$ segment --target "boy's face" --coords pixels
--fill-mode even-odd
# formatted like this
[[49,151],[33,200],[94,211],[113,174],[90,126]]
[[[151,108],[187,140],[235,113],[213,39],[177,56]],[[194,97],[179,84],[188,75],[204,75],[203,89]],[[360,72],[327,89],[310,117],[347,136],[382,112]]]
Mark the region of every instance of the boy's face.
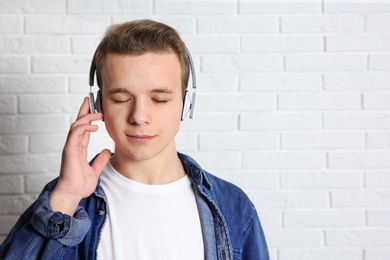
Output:
[[104,58],[101,70],[103,87],[102,92],[102,104],[105,124],[108,132],[115,143],[115,154],[124,158],[138,161],[151,159],[160,154],[176,152],[174,139],[179,129],[183,104],[181,82],[181,68],[177,56],[173,53],[153,53],[149,52],[141,55],[109,54]]

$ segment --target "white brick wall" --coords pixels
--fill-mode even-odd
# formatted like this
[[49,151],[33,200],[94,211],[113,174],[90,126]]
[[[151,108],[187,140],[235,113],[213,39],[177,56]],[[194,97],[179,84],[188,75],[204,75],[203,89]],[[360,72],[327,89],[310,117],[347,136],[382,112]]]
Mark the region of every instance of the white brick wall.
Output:
[[[90,0],[1,0],[0,8],[0,243],[20,214],[34,200],[44,184],[58,175],[62,148],[70,125],[74,119],[82,99],[88,92],[88,73],[91,57],[106,27],[111,24],[139,18],[150,18],[171,24],[181,33],[192,53],[197,71],[198,97],[195,119],[183,122],[177,141],[179,150],[194,156],[205,168],[243,188],[257,206],[268,241],[272,260],[390,260],[390,2],[386,0],[321,0],[291,1],[275,0],[261,1],[249,0],[187,1],[149,0],[145,1],[127,0],[94,1]],[[100,131],[92,136],[89,157],[105,147],[113,147],[100,121]]]

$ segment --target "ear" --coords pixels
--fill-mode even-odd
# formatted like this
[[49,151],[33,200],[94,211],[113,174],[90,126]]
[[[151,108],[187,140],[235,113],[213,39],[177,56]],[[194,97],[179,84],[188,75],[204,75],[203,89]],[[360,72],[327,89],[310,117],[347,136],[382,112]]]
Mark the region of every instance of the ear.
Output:
[[184,95],[183,102],[183,106],[181,118],[182,121],[186,118],[191,109],[192,104],[191,103],[190,95],[189,94],[187,90]]

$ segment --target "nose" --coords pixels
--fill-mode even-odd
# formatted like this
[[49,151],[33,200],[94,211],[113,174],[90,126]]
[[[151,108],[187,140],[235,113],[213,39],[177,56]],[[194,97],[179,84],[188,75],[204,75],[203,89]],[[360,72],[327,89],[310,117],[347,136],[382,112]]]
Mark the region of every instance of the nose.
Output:
[[130,124],[134,125],[138,125],[149,124],[150,120],[150,116],[148,107],[145,101],[143,101],[140,99],[134,99],[131,105],[130,110],[129,120]]

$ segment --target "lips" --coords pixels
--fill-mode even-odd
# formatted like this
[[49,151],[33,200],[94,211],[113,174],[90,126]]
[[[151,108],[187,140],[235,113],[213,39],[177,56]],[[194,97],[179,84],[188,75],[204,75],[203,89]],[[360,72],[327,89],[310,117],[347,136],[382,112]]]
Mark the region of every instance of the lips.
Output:
[[156,136],[144,135],[126,135],[131,141],[136,142],[146,142],[151,140]]

